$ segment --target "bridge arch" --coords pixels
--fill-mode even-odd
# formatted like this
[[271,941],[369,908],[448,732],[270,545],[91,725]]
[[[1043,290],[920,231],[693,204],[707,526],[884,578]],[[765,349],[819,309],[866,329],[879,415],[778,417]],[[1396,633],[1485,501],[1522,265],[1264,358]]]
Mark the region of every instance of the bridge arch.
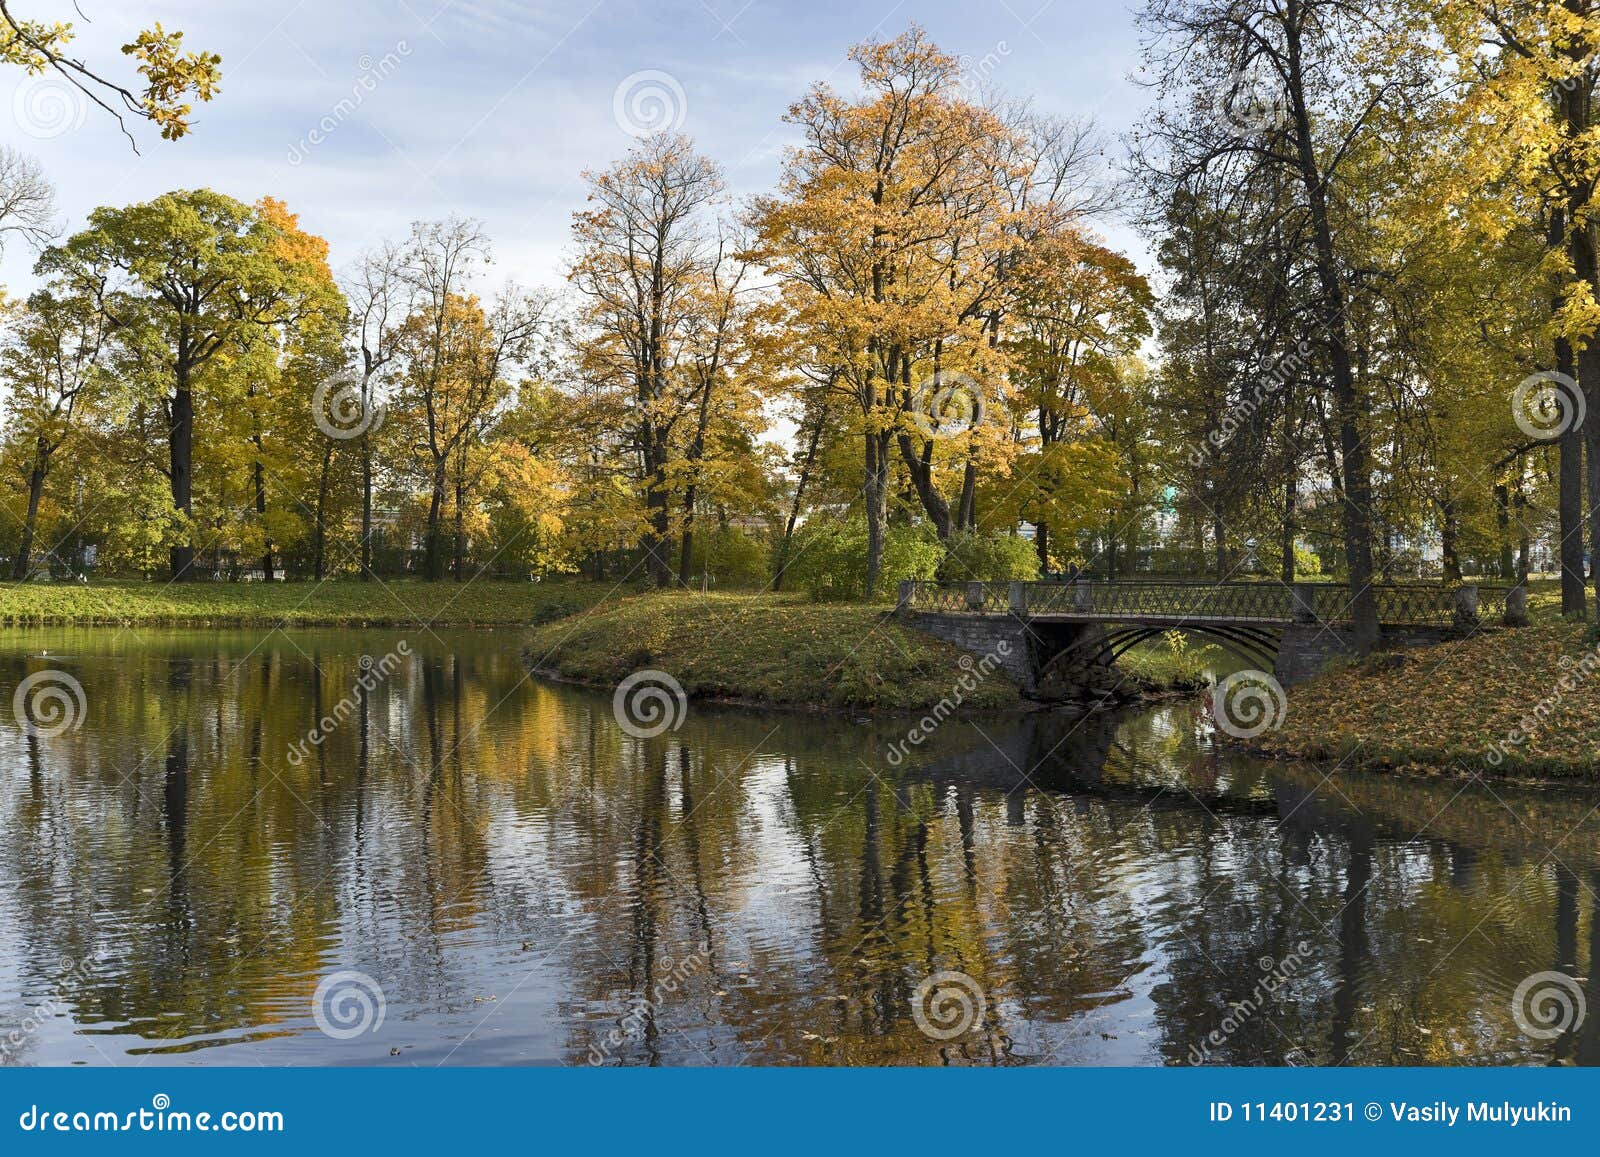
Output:
[[1138,644],[1175,630],[1204,637],[1220,644],[1231,653],[1254,668],[1269,671],[1274,670],[1281,641],[1281,632],[1265,628],[1234,624],[1180,623],[1166,624],[1131,623],[1127,624],[1108,624],[1099,632],[1084,635],[1047,657],[1040,667],[1040,678],[1045,679],[1061,664],[1084,660],[1093,663],[1111,664]]

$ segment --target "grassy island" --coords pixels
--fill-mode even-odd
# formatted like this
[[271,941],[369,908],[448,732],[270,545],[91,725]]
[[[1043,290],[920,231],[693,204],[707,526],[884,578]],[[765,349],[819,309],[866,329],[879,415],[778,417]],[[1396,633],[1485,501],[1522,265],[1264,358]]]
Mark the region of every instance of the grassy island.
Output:
[[[813,603],[799,596],[665,593],[626,597],[569,620],[550,623],[533,631],[525,654],[535,670],[582,682],[613,686],[638,669],[655,668],[669,673],[693,697],[804,707],[921,710],[960,693],[962,710],[1006,710],[1024,706],[1016,686],[998,669],[982,673],[966,652],[892,620],[886,606]],[[971,690],[959,689],[964,675],[977,685]]]

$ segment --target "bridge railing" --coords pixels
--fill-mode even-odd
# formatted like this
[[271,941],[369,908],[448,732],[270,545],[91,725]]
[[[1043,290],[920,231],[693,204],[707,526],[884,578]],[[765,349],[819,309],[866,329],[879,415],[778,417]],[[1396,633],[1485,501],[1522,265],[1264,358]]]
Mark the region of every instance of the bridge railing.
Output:
[[1120,580],[1109,582],[1080,581],[1064,584],[1022,584],[1023,612],[1030,614],[1071,614],[1097,618],[1177,617],[1214,620],[1290,622],[1293,606],[1291,590],[1279,584],[1257,583],[1199,583],[1168,580]]
[[[1173,580],[1073,580],[1065,582],[977,582],[948,585],[926,582],[902,583],[899,603],[909,610],[945,613],[1016,613],[1031,616],[1058,615],[1086,619],[1126,620],[1159,619],[1287,624],[1295,621],[1346,624],[1353,620],[1353,594],[1348,584],[1316,583],[1233,582],[1213,583]],[[1401,626],[1457,626],[1525,622],[1525,590],[1498,586],[1396,584],[1374,586],[1380,623]]]
[[941,584],[932,582],[912,581],[901,584],[901,604],[912,610],[943,613],[1006,613],[1010,608],[1010,590],[1013,584],[1008,582],[977,582],[954,584]]

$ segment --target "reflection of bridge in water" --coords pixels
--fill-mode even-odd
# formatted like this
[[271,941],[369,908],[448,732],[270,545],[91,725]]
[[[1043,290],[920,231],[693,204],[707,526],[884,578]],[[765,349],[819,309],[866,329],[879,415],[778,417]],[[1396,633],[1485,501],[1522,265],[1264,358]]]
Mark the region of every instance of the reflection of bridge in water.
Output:
[[[1064,662],[1110,663],[1136,644],[1175,629],[1218,641],[1253,666],[1272,670],[1282,683],[1293,683],[1316,673],[1333,655],[1353,653],[1353,593],[1349,584],[1156,580],[1103,580],[1083,578],[1059,582],[966,583],[953,586],[902,581],[896,612],[930,633],[978,653],[1003,653],[1007,670],[1027,692],[1036,691]],[[1412,584],[1374,586],[1384,645],[1404,645],[1433,642],[1491,625],[1523,625],[1526,621],[1526,593],[1523,587]]]

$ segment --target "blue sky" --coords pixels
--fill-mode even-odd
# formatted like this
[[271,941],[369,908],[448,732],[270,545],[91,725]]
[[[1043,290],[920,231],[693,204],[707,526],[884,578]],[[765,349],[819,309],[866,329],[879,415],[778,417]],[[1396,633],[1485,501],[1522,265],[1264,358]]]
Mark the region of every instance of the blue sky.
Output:
[[[154,20],[185,31],[187,44],[221,53],[224,80],[220,97],[200,109],[194,135],[173,144],[135,127],[141,153],[135,155],[105,113],[75,106],[42,82],[5,76],[4,140],[37,156],[57,187],[67,225],[75,229],[94,205],[142,200],[168,189],[208,185],[248,201],[268,193],[285,199],[305,227],[329,239],[337,267],[383,237],[401,237],[411,220],[460,213],[485,221],[502,275],[537,284],[560,278],[570,213],[582,204],[581,171],[619,157],[633,141],[613,113],[619,84],[642,72],[634,86],[665,93],[700,149],[723,164],[731,191],[742,196],[771,187],[791,133],[780,117],[812,81],[825,78],[848,90],[855,78],[844,52],[856,41],[894,36],[914,21],[1010,95],[1029,96],[1045,111],[1092,115],[1112,141],[1131,125],[1149,95],[1128,79],[1136,64],[1140,36],[1125,5],[1081,0],[992,0],[986,3],[798,0],[575,0],[563,4],[509,0],[219,0],[79,0],[80,13],[59,0],[22,0],[22,14],[75,22],[80,52],[109,74],[132,79],[117,47]],[[31,254],[13,244],[0,264],[0,280],[15,292],[27,285]],[[1110,221],[1101,228],[1114,242],[1142,257],[1130,230]]]

